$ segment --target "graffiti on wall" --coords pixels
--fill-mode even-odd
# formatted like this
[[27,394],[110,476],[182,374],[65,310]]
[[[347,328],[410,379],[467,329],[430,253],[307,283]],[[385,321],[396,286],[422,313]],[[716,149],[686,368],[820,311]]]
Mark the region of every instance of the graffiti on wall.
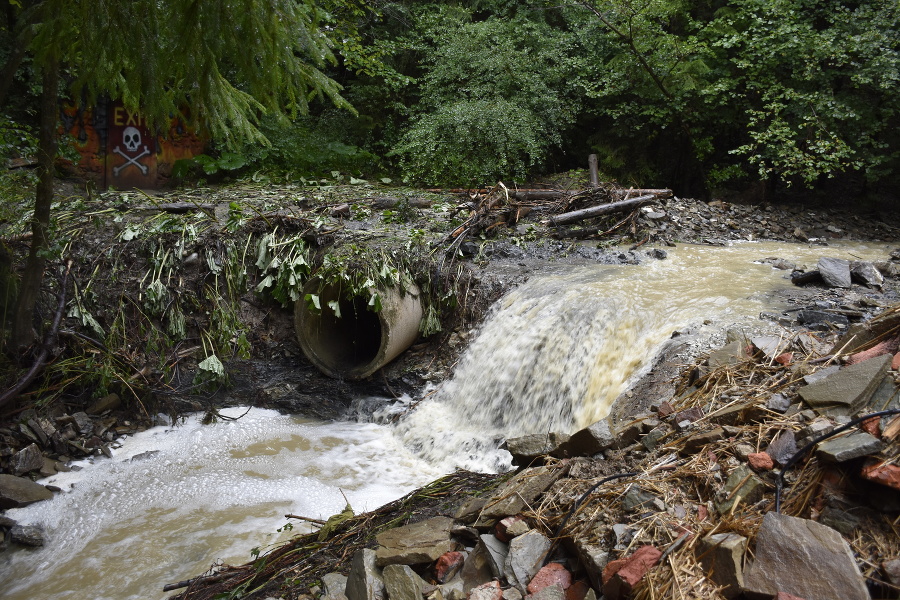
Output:
[[175,161],[193,157],[203,152],[204,144],[203,139],[185,125],[180,118],[174,117],[170,120],[169,129],[163,136],[148,129],[142,115],[128,111],[120,102],[103,102],[89,109],[70,104],[61,109],[62,133],[67,135],[70,143],[80,156],[75,170],[82,176],[92,180],[101,188],[129,189],[133,188],[152,189],[163,187],[169,182]]

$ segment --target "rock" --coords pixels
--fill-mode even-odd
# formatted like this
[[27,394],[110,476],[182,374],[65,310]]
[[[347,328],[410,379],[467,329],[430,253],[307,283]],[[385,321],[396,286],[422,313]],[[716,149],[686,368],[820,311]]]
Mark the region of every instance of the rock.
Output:
[[40,477],[49,477],[57,473],[58,471],[56,467],[57,463],[56,461],[47,457],[42,457],[42,465],[39,471]]
[[665,438],[672,430],[667,425],[663,424],[653,429],[641,438],[641,444],[648,450],[653,450],[661,440]]
[[851,278],[860,283],[869,287],[881,287],[884,282],[884,278],[872,262],[864,261],[852,261],[850,264]]
[[549,433],[547,434],[534,434],[508,439],[505,444],[507,449],[513,456],[513,463],[519,465],[529,465],[537,458],[557,453],[562,445],[571,437],[567,434]]
[[503,600],[522,600],[523,596],[516,587],[511,587],[504,590],[502,596]]
[[878,461],[865,465],[861,472],[862,477],[870,481],[892,488],[896,490],[900,490],[900,466],[893,464],[889,464]]
[[71,415],[80,434],[85,437],[93,435],[94,429],[94,425],[92,419],[84,412],[78,412]]
[[723,587],[722,593],[727,598],[731,599],[740,594],[744,583],[742,562],[747,545],[747,538],[734,533],[722,533],[709,535],[702,539],[699,550],[701,563],[709,578],[718,585]]
[[552,545],[549,539],[536,531],[532,531],[513,539],[509,546],[509,552],[505,564],[504,572],[508,582],[518,588],[520,592],[525,593],[527,585],[541,567],[541,562]]
[[887,372],[892,357],[886,355],[845,367],[821,380],[800,388],[799,394],[816,412],[833,416],[855,414],[865,406]]
[[812,384],[824,379],[834,373],[840,371],[840,365],[833,365],[818,370],[812,374],[806,375],[803,378],[805,383],[808,385]]
[[765,452],[758,453],[752,453],[748,455],[748,463],[755,471],[767,471],[774,468],[774,462],[771,456]]
[[16,525],[11,528],[10,533],[11,541],[22,546],[35,547],[43,546],[45,541],[43,527],[40,525]]
[[322,577],[322,582],[324,590],[324,600],[342,600],[346,599],[346,589],[348,578],[338,573],[328,573]]
[[747,461],[750,454],[755,453],[755,448],[751,445],[743,443],[739,443],[734,445],[733,450],[737,458],[742,461]]
[[[870,398],[866,412],[876,412],[884,410],[900,408],[900,391],[894,381],[894,377],[888,374],[884,378]],[[892,365],[891,370],[898,370],[893,367],[893,363],[900,356],[899,352],[892,360]]]
[[866,432],[859,431],[850,434],[829,439],[819,443],[816,448],[817,455],[821,458],[830,462],[840,463],[877,453],[883,448],[883,442]]
[[780,393],[775,393],[767,400],[767,409],[783,414],[790,408],[791,404],[790,400]]
[[443,584],[450,580],[463,566],[465,558],[463,553],[455,551],[445,553],[439,557],[434,568],[434,576],[436,581]]
[[45,448],[49,446],[49,440],[48,436],[36,419],[29,419],[27,423],[28,427],[37,437],[41,447],[45,447]]
[[747,465],[741,465],[730,474],[722,490],[723,498],[715,505],[720,515],[729,515],[737,503],[748,504],[756,503],[761,498],[764,491],[764,484]]
[[446,583],[439,586],[435,594],[429,596],[429,600],[466,600],[467,590],[472,589],[466,586],[459,574]]
[[488,498],[478,497],[471,497],[463,501],[459,506],[454,514],[455,518],[466,523],[473,523],[478,517],[478,516],[487,502]]
[[352,560],[345,591],[348,600],[385,600],[385,587],[381,573],[376,567],[376,558],[375,551],[368,549],[361,549],[355,554]]
[[609,563],[603,574],[603,592],[605,600],[619,600],[631,594],[633,588],[660,560],[662,553],[652,545],[645,545],[640,548],[629,557]]
[[896,586],[900,586],[900,558],[884,561],[882,564],[882,568],[890,583]]
[[779,465],[784,466],[797,451],[798,449],[794,433],[792,430],[782,430],[769,445],[765,452],[770,456],[773,461]]
[[585,600],[588,593],[592,591],[587,583],[581,579],[572,583],[565,591],[565,600]]
[[112,393],[99,399],[86,409],[86,413],[90,415],[98,415],[107,411],[117,409],[121,404],[121,400],[118,394]]
[[485,505],[475,524],[476,527],[490,526],[496,519],[520,513],[527,507],[543,492],[559,478],[562,473],[561,469],[550,467],[538,467],[523,470],[499,488]]
[[509,550],[508,545],[489,533],[481,536],[480,542],[483,546],[489,561],[491,572],[494,577],[501,577],[504,571]]
[[386,566],[383,570],[382,576],[384,581],[385,589],[389,600],[422,600],[423,596],[422,592],[425,583],[408,565],[403,565],[392,564]]
[[754,564],[745,572],[745,592],[750,598],[759,597],[771,598],[780,591],[804,598],[819,600],[869,600],[869,594],[850,547],[838,532],[824,525],[804,519],[768,512],[765,516],[757,534]]
[[0,474],[0,509],[6,509],[20,507],[36,502],[52,498],[53,494],[43,486],[36,483],[28,479],[6,474]]
[[561,564],[551,562],[540,569],[527,586],[527,592],[530,594],[536,594],[545,588],[551,586],[557,586],[562,590],[568,589],[571,584],[571,573]]
[[859,363],[872,358],[888,354],[893,355],[898,349],[899,341],[897,337],[882,341],[867,349],[855,353],[846,358],[846,364],[850,365]]
[[526,597],[530,600],[566,600],[565,590],[557,585],[550,585],[531,595]]
[[587,572],[593,586],[599,589],[602,587],[602,573],[609,561],[609,551],[601,545],[591,543],[585,538],[577,534],[572,542],[577,557]]
[[508,543],[511,539],[528,531],[530,528],[525,520],[520,516],[512,516],[505,518],[498,522],[495,528],[497,538],[502,542]]
[[750,339],[751,343],[758,351],[762,353],[765,359],[771,361],[788,350],[790,346],[790,341],[781,337],[771,336],[759,336]]
[[746,344],[741,341],[734,341],[727,344],[721,348],[710,352],[707,363],[712,370],[723,366],[737,364],[748,358],[746,350]]
[[36,444],[32,443],[13,455],[10,462],[10,469],[14,475],[18,476],[31,471],[40,469],[44,463],[44,459],[40,449]]
[[814,328],[814,326],[825,325],[831,324],[845,327],[849,326],[849,319],[843,315],[823,311],[813,310],[802,310],[797,313],[797,322],[810,328]]
[[382,567],[392,564],[410,565],[433,562],[443,554],[456,549],[456,542],[451,540],[449,531],[454,525],[454,520],[447,517],[435,517],[427,520],[382,532],[375,537],[380,547],[375,550],[376,566]]
[[633,539],[635,531],[634,529],[625,524],[619,523],[613,525],[612,529],[615,536],[615,543],[614,550],[622,551],[626,549]]
[[695,406],[679,412],[674,415],[673,420],[676,424],[687,422],[692,423],[703,418],[704,414],[703,410],[699,407]]
[[462,567],[457,577],[453,577],[448,584],[452,586],[456,579],[462,580],[462,590],[463,594],[476,587],[490,581],[495,577],[493,568],[491,564],[491,557],[483,542],[479,542],[466,558]]
[[827,257],[819,258],[818,265],[818,269],[822,278],[828,286],[850,289],[851,285],[851,279],[850,262],[846,260],[842,259]]
[[610,448],[614,446],[617,440],[608,420],[603,419],[573,434],[560,450],[566,452],[567,456],[591,456]]
[[652,509],[659,511],[665,510],[665,506],[661,500],[651,493],[647,492],[636,486],[630,486],[623,499],[622,504],[623,509],[627,512]]
[[499,582],[495,581],[492,581],[479,586],[471,590],[468,596],[468,600],[502,600],[502,591]]
[[860,523],[860,518],[852,514],[833,507],[826,507],[820,515],[819,522],[834,529],[847,536],[851,536]]
[[685,440],[683,448],[687,454],[693,454],[699,451],[706,445],[719,441],[725,437],[725,433],[723,427],[718,427],[712,430],[692,435]]

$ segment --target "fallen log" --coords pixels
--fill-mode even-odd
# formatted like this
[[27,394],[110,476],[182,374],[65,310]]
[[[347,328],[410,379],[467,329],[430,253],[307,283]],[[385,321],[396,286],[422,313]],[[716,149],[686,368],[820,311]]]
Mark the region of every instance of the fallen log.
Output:
[[600,205],[557,215],[549,220],[550,225],[556,226],[581,221],[586,219],[608,214],[619,212],[629,211],[651,202],[657,197],[652,194],[647,194],[632,199]]

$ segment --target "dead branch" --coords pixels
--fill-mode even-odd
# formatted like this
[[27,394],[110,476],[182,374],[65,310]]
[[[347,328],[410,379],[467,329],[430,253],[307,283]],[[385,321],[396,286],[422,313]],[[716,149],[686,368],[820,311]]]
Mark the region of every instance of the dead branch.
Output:
[[576,222],[595,217],[613,213],[629,211],[653,201],[657,197],[651,193],[627,200],[594,206],[579,210],[561,214],[551,218],[548,222],[552,225],[561,225]]

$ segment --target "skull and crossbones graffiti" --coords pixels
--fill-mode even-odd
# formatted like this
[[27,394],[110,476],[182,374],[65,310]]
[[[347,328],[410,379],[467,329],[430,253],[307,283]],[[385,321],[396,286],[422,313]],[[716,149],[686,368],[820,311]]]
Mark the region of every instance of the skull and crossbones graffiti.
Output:
[[[151,153],[145,144],[141,153],[133,156],[131,156],[118,146],[114,148],[113,152],[125,158],[126,162],[112,169],[114,176],[118,176],[120,172],[130,165],[133,165],[141,171],[143,175],[147,175],[149,168],[145,165],[140,163],[139,159]],[[140,132],[136,127],[129,126],[123,130],[123,143],[127,152],[137,152],[138,148],[141,144],[142,137]]]

